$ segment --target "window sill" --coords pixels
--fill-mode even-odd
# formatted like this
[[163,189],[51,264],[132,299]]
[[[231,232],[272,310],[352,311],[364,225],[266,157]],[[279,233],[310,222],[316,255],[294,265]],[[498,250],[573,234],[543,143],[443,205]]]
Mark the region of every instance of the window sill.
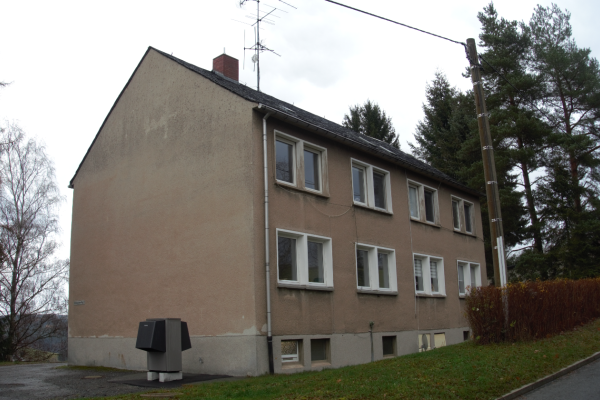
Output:
[[393,215],[393,212],[388,211],[384,209],[372,207],[369,207],[368,205],[361,203],[353,202],[353,204],[354,206],[369,210],[381,213],[387,215]]
[[470,237],[477,238],[477,237],[474,233],[470,233],[457,230],[454,230],[454,233]]
[[290,283],[278,282],[277,286],[280,288],[294,289],[305,290],[326,291],[332,291],[335,289],[331,286],[318,286],[314,285],[296,284]]
[[275,180],[275,185],[283,187],[281,188],[291,189],[299,191],[303,193],[307,193],[320,197],[329,199],[330,195],[327,193],[316,191],[311,189],[301,188],[296,185],[283,181]]
[[441,228],[441,225],[439,224],[429,222],[414,218],[415,217],[410,217],[412,222],[414,222],[426,225],[431,227],[438,228],[438,229]]
[[446,298],[447,296],[443,294],[436,294],[420,293],[416,293],[417,298],[418,297],[429,298]]
[[314,361],[316,362],[312,362],[311,367],[322,367],[331,366],[331,363],[328,361]]
[[298,362],[287,362],[283,363],[282,361],[282,369],[303,369],[304,367],[304,365],[302,363]]
[[389,295],[394,296],[398,295],[398,291],[385,291],[379,290],[365,289],[357,288],[357,293],[365,294],[384,295]]

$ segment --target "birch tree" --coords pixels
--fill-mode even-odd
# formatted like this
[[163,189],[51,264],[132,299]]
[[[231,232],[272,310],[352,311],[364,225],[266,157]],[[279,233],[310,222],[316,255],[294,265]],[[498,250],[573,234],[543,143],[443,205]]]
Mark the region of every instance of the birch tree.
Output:
[[32,348],[45,339],[54,337],[64,329],[65,319],[58,316],[66,311],[65,297],[63,292],[69,261],[57,259],[54,254],[58,248],[57,234],[59,230],[57,212],[62,199],[55,181],[54,167],[43,147],[32,139],[28,139],[18,126],[10,123],[4,130],[3,147],[0,156],[0,242],[2,250],[2,259],[0,265],[0,318],[5,331],[0,340],[1,357],[7,360],[18,358],[20,353]]

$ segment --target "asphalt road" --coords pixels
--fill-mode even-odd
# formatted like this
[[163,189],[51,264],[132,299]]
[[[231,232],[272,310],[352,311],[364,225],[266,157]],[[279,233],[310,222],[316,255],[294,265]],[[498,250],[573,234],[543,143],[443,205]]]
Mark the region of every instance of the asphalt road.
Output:
[[518,397],[518,400],[561,400],[565,399],[572,400],[577,400],[600,399],[600,360],[597,360],[549,383],[525,395]]
[[[85,397],[110,396],[122,394],[148,391],[150,389],[110,382],[108,381],[132,375],[131,371],[107,371],[89,369],[83,370],[56,368],[67,364],[45,363],[47,364],[23,364],[7,366],[0,366],[0,400],[51,399],[71,399]],[[92,376],[96,378],[85,378]]]

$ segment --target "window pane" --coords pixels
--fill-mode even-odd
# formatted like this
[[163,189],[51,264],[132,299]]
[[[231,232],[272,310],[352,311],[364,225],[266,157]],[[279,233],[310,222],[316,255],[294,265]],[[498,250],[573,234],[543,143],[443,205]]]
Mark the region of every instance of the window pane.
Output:
[[416,290],[419,291],[424,291],[423,280],[422,261],[418,259],[414,259],[415,276]]
[[458,270],[459,291],[459,294],[464,294],[465,292],[464,272],[464,265],[459,265]]
[[429,344],[429,334],[422,334],[418,335],[419,352],[421,352],[426,351],[430,349]]
[[437,333],[435,334],[434,335],[434,340],[435,348],[438,348],[446,346],[445,333]]
[[394,336],[383,336],[382,339],[383,355],[386,356],[391,355],[395,355],[394,346],[395,348],[394,344],[396,337]]
[[288,182],[293,184],[293,146],[287,143],[276,140],[276,178],[279,180]]
[[472,265],[470,267],[470,276],[471,282],[470,286],[473,288],[477,286],[477,285],[476,266]]
[[465,224],[465,231],[471,233],[472,231],[472,217],[471,213],[472,209],[472,206],[468,204],[464,204]]
[[460,230],[459,206],[458,202],[453,200],[452,203],[453,217],[454,229]]
[[296,239],[294,239],[283,237],[278,237],[278,259],[279,279],[282,280],[297,281],[296,251]]
[[328,339],[311,339],[311,361],[327,361],[327,345]]
[[380,173],[374,172],[373,175],[374,194],[375,200],[375,206],[379,208],[386,209],[385,198],[385,175]]
[[378,253],[378,262],[379,284],[379,288],[390,288],[389,284],[388,261],[388,254],[384,253]]
[[370,287],[369,280],[369,274],[368,255],[368,251],[364,250],[357,250],[356,256],[357,258],[357,269],[358,287]]
[[354,201],[358,202],[365,203],[364,172],[363,168],[352,167],[353,191]]
[[323,256],[323,244],[321,243],[308,241],[308,262],[309,282],[324,283]]
[[294,340],[288,341],[281,341],[281,346],[282,362],[293,362],[299,360],[298,353],[298,341]]
[[424,192],[425,196],[425,202],[426,220],[429,222],[435,222],[434,217],[434,192],[430,191],[426,191]]
[[431,288],[432,292],[439,292],[438,281],[438,275],[437,262],[435,261],[430,261],[430,268],[431,284]]
[[319,155],[313,152],[305,150],[304,153],[304,161],[305,183],[305,187],[316,190],[320,190],[319,176]]
[[411,217],[418,218],[419,218],[419,212],[418,197],[417,188],[415,187],[409,186],[409,195],[410,211]]

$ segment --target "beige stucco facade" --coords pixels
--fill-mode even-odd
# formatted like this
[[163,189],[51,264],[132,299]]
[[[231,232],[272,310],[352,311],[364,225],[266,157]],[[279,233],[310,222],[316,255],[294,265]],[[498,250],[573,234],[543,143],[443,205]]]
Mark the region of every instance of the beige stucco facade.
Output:
[[[262,134],[264,113],[258,106],[150,49],[111,111],[73,180],[74,192],[71,255],[69,331],[69,363],[80,365],[98,365],[145,370],[145,352],[134,349],[138,323],[148,318],[175,317],[188,322],[193,347],[184,353],[184,371],[256,376],[268,371],[266,327],[265,231]],[[374,359],[383,358],[381,336],[395,336],[395,355],[418,351],[417,334],[445,333],[447,344],[460,342],[467,327],[458,290],[457,260],[485,265],[481,219],[477,197],[439,181],[411,171],[398,164],[271,116],[267,121],[269,213],[270,272],[274,372],[291,372],[369,362],[372,356],[369,323],[373,321]],[[328,238],[332,255],[332,287],[322,290],[294,287],[277,281],[277,235],[278,229]],[[327,163],[322,176],[328,190],[316,194],[277,182],[274,175],[276,131],[327,150]],[[357,288],[356,243],[394,250],[397,291],[393,293],[359,293]],[[352,193],[351,160],[360,161],[389,172],[391,213],[354,205]],[[445,295],[415,295],[413,254],[429,255],[443,261]],[[437,224],[410,220],[408,181],[437,189]],[[452,195],[474,203],[474,235],[454,231],[452,219]],[[281,362],[280,340],[301,340],[302,361],[293,365]],[[310,342],[314,339],[329,339],[328,361],[315,364],[310,361]]]

